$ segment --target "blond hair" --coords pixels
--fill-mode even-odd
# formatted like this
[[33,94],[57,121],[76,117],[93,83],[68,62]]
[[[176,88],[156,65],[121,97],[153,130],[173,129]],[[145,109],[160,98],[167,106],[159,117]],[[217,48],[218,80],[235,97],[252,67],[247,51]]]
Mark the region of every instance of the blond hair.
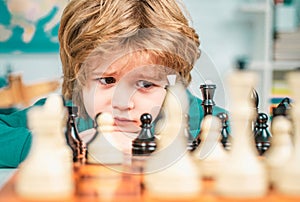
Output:
[[[60,52],[64,77],[62,89],[63,96],[67,99],[74,99],[74,93],[80,92],[80,90],[74,90],[76,81],[78,79],[84,63],[92,56],[97,55],[103,57],[107,54],[114,54],[122,49],[125,52],[130,52],[138,50],[149,51],[157,57],[162,65],[172,68],[178,72],[188,83],[191,79],[190,72],[200,55],[199,47],[200,43],[198,36],[193,28],[189,24],[176,0],[71,0],[65,9],[61,20],[59,32]],[[79,86],[84,85],[84,79]]]

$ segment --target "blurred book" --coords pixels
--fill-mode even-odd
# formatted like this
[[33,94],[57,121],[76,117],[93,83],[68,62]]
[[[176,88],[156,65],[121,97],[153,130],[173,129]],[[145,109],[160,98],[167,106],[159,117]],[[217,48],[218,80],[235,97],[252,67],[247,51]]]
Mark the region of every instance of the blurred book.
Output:
[[297,29],[297,31],[291,32],[277,32],[276,37],[274,44],[274,60],[295,60],[300,61],[300,29]]
[[269,101],[270,105],[270,112],[272,112],[272,108],[277,106],[284,98],[289,97],[290,97],[291,93],[288,86],[287,82],[284,80],[273,80],[273,84],[271,93],[271,97]]

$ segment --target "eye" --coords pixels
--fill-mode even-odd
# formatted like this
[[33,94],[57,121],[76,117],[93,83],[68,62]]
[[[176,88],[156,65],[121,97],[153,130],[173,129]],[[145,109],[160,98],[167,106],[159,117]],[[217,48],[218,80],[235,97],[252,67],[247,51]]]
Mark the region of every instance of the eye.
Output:
[[116,82],[116,79],[113,77],[104,77],[102,78],[98,78],[97,80],[103,85],[107,85],[112,84]]
[[137,87],[140,88],[150,88],[154,86],[155,86],[155,84],[151,82],[143,80],[139,80],[138,82],[137,80]]

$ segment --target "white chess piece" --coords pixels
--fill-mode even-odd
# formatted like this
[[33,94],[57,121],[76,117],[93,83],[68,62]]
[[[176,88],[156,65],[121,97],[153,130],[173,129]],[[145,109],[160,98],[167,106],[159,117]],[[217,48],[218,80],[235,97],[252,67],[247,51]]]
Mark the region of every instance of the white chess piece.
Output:
[[221,122],[218,118],[211,115],[204,116],[201,126],[201,135],[200,133],[201,143],[193,153],[194,157],[196,158],[198,163],[200,167],[204,178],[215,178],[218,172],[220,172],[221,166],[228,158],[228,152],[224,148],[221,142]]
[[270,183],[274,185],[275,188],[277,183],[282,183],[277,179],[281,174],[282,165],[283,167],[291,156],[292,150],[293,148],[291,136],[291,130],[292,126],[290,120],[283,116],[275,116],[272,122],[272,141],[270,149],[266,151],[265,155],[264,155],[266,159],[266,163],[269,171],[269,179]]
[[145,182],[145,187],[152,196],[162,198],[170,198],[193,197],[198,195],[202,188],[200,179],[201,179],[200,173],[193,158],[187,150],[187,139],[184,134],[186,124],[182,121],[185,121],[184,115],[188,107],[186,93],[183,86],[179,84],[168,87],[167,94],[162,108],[164,112],[165,116],[164,122],[159,123],[160,127],[160,139],[157,143],[156,151],[151,155],[149,160],[146,162],[145,171],[146,173],[144,178]]
[[300,95],[299,91],[300,79],[299,81],[300,76],[300,72],[292,72],[288,74],[287,80],[292,93],[293,103],[291,113],[294,129],[294,135],[293,139],[294,143],[294,148],[290,157],[283,166],[279,175],[277,179],[276,188],[279,192],[290,195],[300,195],[300,138]]
[[97,133],[94,137],[88,144],[88,150],[87,161],[88,163],[101,164],[122,164],[123,162],[123,154],[118,147],[113,138],[113,133],[112,135],[114,120],[111,114],[104,112],[103,113],[102,113],[96,118],[97,124]]
[[251,123],[254,118],[254,107],[250,102],[250,93],[252,88],[256,82],[256,76],[254,73],[245,71],[237,71],[228,76],[229,85],[228,88],[231,92],[230,97],[231,102],[230,111],[230,119],[232,135],[232,145],[228,160],[222,165],[219,173],[216,179],[216,190],[219,195],[234,197],[260,197],[266,194],[268,187],[265,165],[258,159],[258,153],[255,147],[253,135],[251,129]]
[[26,198],[43,199],[61,199],[71,197],[74,192],[74,185],[72,159],[72,150],[67,146],[64,134],[64,124],[66,124],[66,119],[67,115],[60,95],[53,95],[48,97],[44,106],[35,107],[28,111],[28,121],[29,127],[32,131],[32,136],[33,140],[30,152],[26,160],[21,164],[16,183],[16,193],[21,196]]
[[89,141],[87,146],[88,150],[87,157],[87,163],[96,164],[101,164],[106,165],[102,169],[97,176],[97,180],[103,185],[97,187],[97,192],[101,200],[106,201],[111,201],[114,199],[115,193],[120,185],[122,179],[122,175],[119,168],[113,166],[123,164],[123,154],[122,152],[113,138],[113,134],[112,133],[114,129],[114,120],[112,114],[104,112],[96,116],[97,128],[96,128],[97,132],[93,138]]

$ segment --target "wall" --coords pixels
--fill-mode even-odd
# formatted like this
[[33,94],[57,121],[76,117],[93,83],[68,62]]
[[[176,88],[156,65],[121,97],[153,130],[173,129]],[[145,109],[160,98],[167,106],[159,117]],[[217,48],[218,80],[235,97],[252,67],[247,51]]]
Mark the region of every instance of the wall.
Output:
[[29,83],[36,82],[47,79],[59,79],[62,75],[60,59],[58,54],[54,53],[52,54],[15,54],[17,55],[11,54],[4,54],[0,55],[0,75],[3,75],[6,71],[7,65],[11,65],[13,71],[22,73],[24,83]]
[[[205,78],[212,80],[217,86],[215,97],[216,103],[221,106],[227,108],[227,99],[225,75],[230,72],[235,65],[235,61],[237,57],[250,55],[251,49],[252,36],[250,30],[252,27],[251,23],[239,13],[238,8],[243,1],[239,0],[215,0],[211,1],[203,0],[182,0],[190,14],[192,20],[192,24],[198,33],[201,41],[201,48],[206,54],[202,57],[201,57],[196,66],[197,68]],[[194,87],[201,84],[193,83]],[[211,58],[211,61],[206,58]]]
[[[226,107],[226,88],[224,85],[224,76],[231,70],[234,65],[234,61],[237,56],[249,54],[249,47],[251,47],[251,36],[250,32],[251,26],[248,21],[240,17],[237,8],[242,0],[215,0],[211,1],[205,0],[182,0],[186,6],[190,13],[193,25],[196,29],[200,37],[201,43],[202,55],[201,59],[197,62],[195,69],[193,73],[198,80],[193,79],[192,87],[195,94],[200,96],[199,85],[206,80],[212,80],[212,82],[217,84],[217,88],[215,98],[218,105]],[[32,82],[46,78],[56,78],[61,76],[61,65],[59,59],[58,54],[32,54],[28,55],[20,54],[15,55],[0,55],[0,75],[4,70],[6,65],[10,63],[14,70],[23,72],[24,82]]]

